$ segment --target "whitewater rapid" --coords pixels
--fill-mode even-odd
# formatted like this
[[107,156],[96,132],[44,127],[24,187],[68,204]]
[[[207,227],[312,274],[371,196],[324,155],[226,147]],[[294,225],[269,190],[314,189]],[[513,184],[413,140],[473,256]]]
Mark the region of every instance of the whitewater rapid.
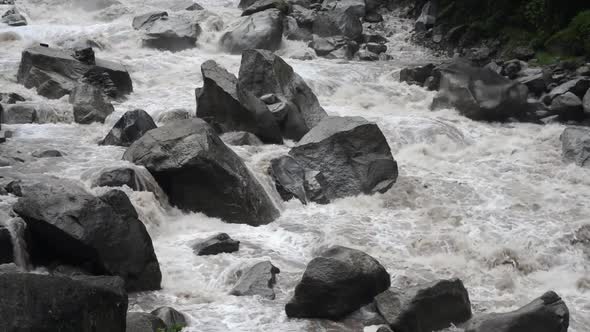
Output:
[[[390,17],[387,26],[391,61],[371,63],[320,59],[298,60],[314,52],[300,42],[286,42],[278,52],[309,83],[330,115],[359,115],[377,123],[386,136],[401,170],[395,186],[385,194],[342,199],[328,205],[302,205],[297,201],[279,202],[283,215],[270,225],[255,227],[227,223],[199,214],[186,214],[162,204],[149,192],[134,192],[125,188],[152,237],[163,275],[162,290],[130,295],[130,310],[151,310],[163,304],[174,307],[190,316],[188,331],[363,331],[354,321],[288,320],[283,310],[308,262],[325,247],[338,244],[363,250],[380,261],[391,275],[394,287],[453,277],[461,278],[468,289],[474,312],[512,311],[549,290],[555,290],[571,309],[570,332],[590,331],[590,257],[570,242],[576,229],[590,221],[590,170],[562,163],[559,137],[562,125],[492,124],[474,122],[458,115],[454,110],[431,112],[428,108],[434,93],[398,82],[399,69],[407,65],[424,63],[433,59],[428,52],[407,42],[411,23]],[[115,103],[115,111],[104,124],[78,125],[73,123],[2,125],[14,132],[14,138],[0,147],[0,151],[20,151],[24,156],[34,150],[55,149],[67,153],[63,159],[33,159],[18,171],[49,174],[80,180],[90,186],[91,178],[105,167],[127,165],[121,158],[125,148],[96,145],[124,112],[141,107],[156,119],[164,112],[180,108],[195,111],[194,89],[202,85],[200,63],[212,58],[237,75],[241,57],[220,53],[215,45],[222,32],[216,30],[240,15],[236,0],[206,0],[199,3],[218,16],[203,19],[204,31],[197,48],[175,53],[141,48],[140,35],[130,27],[133,16],[155,9],[168,9],[168,0],[126,0],[103,11],[85,12],[76,7],[75,0],[17,0],[30,25],[26,27],[0,26],[0,92],[16,92],[33,100],[54,105],[63,121],[73,120],[67,97],[51,102],[15,83],[21,50],[39,42],[67,48],[89,38],[104,48],[95,50],[98,57],[122,62],[129,69],[135,89],[126,101]],[[267,259],[281,269],[276,286],[277,300],[227,295],[237,280],[237,271]],[[287,152],[289,146],[233,147],[270,192],[272,187],[265,173],[271,159]],[[212,256],[194,256],[190,243],[223,231],[242,243],[237,253]],[[0,205],[9,204],[14,198],[0,196]],[[0,174],[16,171],[7,166],[0,169]],[[0,13],[9,8],[0,4]]]

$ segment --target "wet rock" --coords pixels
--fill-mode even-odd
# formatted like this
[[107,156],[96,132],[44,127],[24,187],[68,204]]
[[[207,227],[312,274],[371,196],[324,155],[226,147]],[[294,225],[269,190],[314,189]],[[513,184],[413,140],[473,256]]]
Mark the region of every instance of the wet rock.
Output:
[[0,19],[0,22],[6,24],[10,26],[25,26],[27,25],[27,21],[25,17],[14,7],[13,8],[4,13]]
[[559,115],[559,119],[562,121],[568,121],[572,120],[577,121],[583,120],[584,116],[584,110],[582,105],[582,101],[574,93],[568,92],[554,98],[551,104],[550,108],[553,113]]
[[293,158],[289,156],[284,156],[272,160],[269,168],[269,172],[275,182],[275,186],[282,199],[287,201],[295,197],[303,203],[314,202],[321,204],[325,204],[329,203],[321,186],[319,182],[324,180],[320,172],[311,170],[307,170]]
[[123,156],[124,159],[146,167],[152,174],[169,198],[171,203],[184,210],[203,212],[209,216],[221,218],[228,222],[255,225],[268,224],[280,215],[268,195],[236,154],[224,144],[211,127],[201,119],[191,119],[187,121],[174,123],[151,130],[130,146]]
[[144,47],[167,50],[174,52],[192,48],[196,46],[197,39],[201,32],[201,27],[191,17],[179,15],[170,16],[165,12],[152,12],[135,17],[132,24],[135,29],[140,30],[144,33],[142,43]]
[[277,120],[282,133],[283,137],[298,140],[323,119],[327,115],[313,92],[301,77],[281,58],[270,52],[263,50],[246,50],[242,56],[239,77],[239,84],[242,89],[252,92],[257,98],[269,94],[274,94],[283,102],[288,105],[284,117]]
[[197,3],[192,0],[181,0],[180,2],[173,6],[171,7],[172,11],[180,11],[184,10],[189,11],[197,11],[204,10],[204,9],[201,5]]
[[378,23],[383,21],[384,19],[382,15],[378,13],[369,13],[364,17],[364,21],[370,23]]
[[95,53],[91,47],[85,47],[87,48],[75,49],[73,54],[72,56],[77,60],[85,64],[92,65],[96,65]]
[[56,109],[49,105],[45,104],[40,104],[28,102],[23,103],[4,105],[1,113],[2,123],[10,124],[43,123],[51,123],[56,122],[59,120]]
[[284,14],[287,14],[289,10],[289,4],[284,0],[258,0],[249,6],[243,11],[242,16],[246,16],[251,15],[255,13],[264,11],[268,9],[276,9],[280,11]]
[[148,191],[154,193],[156,197],[165,198],[165,195],[159,187],[156,181],[149,172],[142,168],[134,166],[135,167],[116,167],[103,169],[92,181],[92,187],[119,187],[126,186],[135,191]]
[[393,330],[402,332],[417,331],[429,332],[441,330],[466,321],[471,318],[471,305],[467,290],[459,279],[442,280],[401,290],[390,289],[376,296],[375,302],[379,311]]
[[387,46],[383,44],[375,43],[368,43],[365,45],[367,50],[376,54],[380,54],[386,52],[387,50]]
[[13,249],[13,245],[11,233],[7,226],[0,225],[0,264],[5,264],[14,262]]
[[421,13],[415,23],[415,30],[419,32],[425,31],[433,27],[436,22],[437,10],[437,3],[434,1],[427,1],[422,8]]
[[283,143],[281,131],[274,117],[265,104],[249,92],[239,89],[237,78],[220,66],[212,59],[201,64],[201,69],[204,85],[197,95],[197,108],[196,113],[198,117],[204,120],[221,133],[236,131],[246,131],[257,135],[263,142],[281,144]]
[[584,96],[583,101],[583,107],[586,117],[590,117],[590,89],[589,89]]
[[169,329],[176,327],[184,327],[188,325],[185,316],[180,312],[170,307],[159,307],[151,312],[151,314],[156,316],[162,320]]
[[388,39],[378,34],[363,34],[363,43],[369,43],[386,44],[388,41]]
[[57,150],[46,150],[42,151],[36,151],[32,153],[32,156],[36,158],[48,158],[63,157],[64,155],[63,153]]
[[482,121],[506,121],[510,119],[516,119],[520,120],[527,119],[529,109],[527,105],[528,90],[525,85],[510,80],[490,70],[472,67],[463,63],[457,62],[438,67],[440,74],[440,85],[439,92],[433,101],[431,109],[454,107],[463,115],[473,120]]
[[413,84],[423,86],[425,82],[428,77],[432,76],[435,67],[432,63],[427,65],[410,68],[405,68],[400,71],[400,82],[406,82],[409,84]]
[[125,332],[125,320],[128,302],[123,281],[117,277],[82,277],[74,279],[60,276],[28,273],[1,273],[0,278],[0,291],[3,299],[0,303],[0,316],[11,318],[0,320],[0,331],[61,331],[65,332],[98,331]]
[[365,16],[366,12],[366,4],[364,0],[324,0],[322,3],[322,9],[329,11],[338,11],[347,12],[357,17],[361,18]]
[[241,146],[247,145],[252,146],[258,146],[263,145],[263,142],[257,137],[253,134],[248,132],[229,132],[222,135],[221,136],[222,141],[228,145]]
[[159,332],[165,330],[167,327],[163,320],[157,316],[153,314],[144,312],[128,312],[126,320],[126,332]]
[[359,50],[356,55],[360,61],[377,61],[379,60],[379,56],[376,54],[368,50]]
[[166,112],[162,113],[158,118],[158,122],[165,124],[171,123],[176,121],[180,121],[189,119],[191,116],[189,111],[188,110],[180,109],[176,109]]
[[88,193],[85,189],[76,183],[68,180],[48,177],[41,182],[24,182],[18,185],[22,195],[12,209],[24,219],[31,234],[32,249],[30,251],[31,259],[37,263],[57,261],[76,266],[82,266],[95,274],[117,275],[124,279],[127,291],[155,290],[160,288],[161,275],[158,262],[153,249],[151,239],[143,223],[139,220],[135,209],[125,194],[118,190],[112,190],[98,198]]
[[509,78],[510,79],[516,79],[521,71],[523,67],[523,66],[519,60],[511,60],[503,64],[501,74]]
[[238,54],[249,49],[262,49],[274,51],[280,48],[283,31],[283,14],[278,9],[268,9],[268,10],[257,12],[251,15],[240,18],[235,24],[231,26],[230,30],[223,35],[220,41],[221,47],[229,53]]
[[542,95],[546,91],[547,87],[547,83],[542,73],[537,73],[539,74],[527,75],[517,79],[517,81],[527,86],[529,92],[533,94],[538,97]]
[[275,294],[273,288],[276,283],[276,279],[275,275],[280,273],[280,270],[269,261],[265,261],[256,264],[244,272],[230,293],[231,295],[240,296],[249,296],[258,295],[273,300],[275,299]]
[[220,233],[197,243],[192,247],[195,254],[200,256],[207,255],[216,255],[222,253],[232,253],[238,251],[240,242],[235,240],[231,239],[229,235],[225,233]]
[[394,332],[387,326],[382,326],[378,328],[377,332]]
[[494,313],[480,316],[473,319],[468,323],[465,329],[466,332],[524,332],[528,331],[543,332],[562,332],[567,331],[569,324],[569,311],[566,305],[560,297],[554,292],[550,291],[518,310],[506,313]]
[[574,163],[579,166],[584,167],[590,167],[590,128],[584,127],[568,127],[563,132],[560,137],[562,144],[562,155],[564,162],[570,163]]
[[114,111],[114,107],[110,102],[106,101],[105,97],[100,89],[90,84],[79,84],[72,90],[69,101],[73,106],[75,122],[82,124],[89,124],[95,122],[104,123],[105,119]]
[[590,88],[590,78],[586,77],[579,77],[575,79],[568,81],[552,89],[546,97],[547,104],[550,104],[552,100],[559,96],[569,92],[575,95],[579,98],[583,98],[585,94]]
[[293,158],[307,170],[312,170],[321,173],[319,183],[328,200],[364,194],[384,193],[395,183],[398,174],[397,166],[385,137],[377,125],[359,117],[328,117],[311,130],[289,153]]
[[240,0],[239,5],[238,3],[238,8],[243,9],[244,9],[254,4],[254,3],[259,0]]
[[332,10],[330,11],[326,11],[318,12],[314,17],[312,28],[312,33],[322,37],[342,36],[355,41],[361,40],[363,27],[359,17],[345,10]]
[[339,246],[334,246],[323,252],[320,256],[313,259],[308,265],[300,282],[297,286],[293,297],[285,307],[287,317],[306,318],[318,318],[339,319],[371,302],[375,296],[389,288],[390,284],[390,276],[379,262],[365,253],[357,250]]
[[283,25],[283,33],[286,38],[290,40],[308,41],[312,40],[313,37],[309,29],[300,27],[295,18],[290,16],[286,16]]
[[157,127],[150,115],[145,111],[138,109],[139,110],[128,111],[120,118],[100,144],[103,145],[129,146],[138,139],[144,135],[148,131]]
[[299,25],[303,27],[310,28],[313,23],[314,19],[315,19],[316,11],[310,9],[300,5],[294,4],[292,7],[290,15],[294,18]]
[[6,104],[14,104],[17,102],[22,102],[26,101],[26,99],[20,95],[16,93],[0,93],[0,102]]
[[53,48],[38,46],[28,48],[23,51],[20,65],[17,77],[18,83],[22,84],[27,88],[37,88],[38,94],[51,99],[58,99],[70,93],[75,86],[86,77],[91,76],[107,76],[112,83],[113,88],[110,94],[114,94],[117,99],[132,92],[133,90],[131,79],[125,67],[117,63],[98,59],[96,61],[96,65],[89,65],[77,60],[67,51]]

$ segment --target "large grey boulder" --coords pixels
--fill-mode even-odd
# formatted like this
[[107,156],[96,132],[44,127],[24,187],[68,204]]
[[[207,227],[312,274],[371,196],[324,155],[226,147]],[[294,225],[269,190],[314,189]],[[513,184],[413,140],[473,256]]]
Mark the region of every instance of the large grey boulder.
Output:
[[157,127],[150,115],[145,111],[138,109],[139,110],[128,111],[120,118],[100,144],[103,145],[107,145],[128,146],[145,134],[148,131]]
[[265,261],[256,264],[243,272],[239,280],[230,293],[231,295],[240,296],[249,296],[258,295],[272,300],[275,299],[275,294],[273,289],[276,282],[276,277],[275,275],[280,273],[280,270],[269,261]]
[[209,216],[221,218],[228,222],[255,225],[267,224],[274,220],[279,214],[271,199],[238,156],[222,142],[213,129],[201,119],[190,119],[182,123],[178,122],[151,130],[130,146],[123,156],[124,159],[146,167],[158,182],[169,198],[171,203],[184,210],[203,212]]
[[433,27],[436,22],[437,10],[437,1],[429,1],[424,4],[421,13],[415,23],[415,27],[416,31],[421,32],[425,31]]
[[327,117],[302,138],[296,146],[288,153],[305,169],[319,172],[320,176],[315,176],[321,187],[324,195],[329,200],[362,194],[382,193],[390,189],[395,182],[398,174],[397,164],[393,157],[389,146],[383,134],[377,125],[359,117]]
[[237,78],[212,60],[202,63],[201,68],[204,84],[202,89],[197,89],[197,106],[196,115],[207,122],[220,133],[236,131],[246,131],[254,134],[266,143],[282,144],[283,140],[280,129],[272,113],[268,110],[267,106],[250,92],[246,90],[239,89]]
[[554,291],[549,291],[525,306],[515,311],[504,313],[493,313],[479,316],[472,319],[465,328],[465,332],[529,332],[533,331],[538,332],[567,332],[569,325],[569,311],[566,305],[560,297]]
[[157,316],[153,314],[145,312],[128,312],[126,320],[126,332],[157,332],[164,331],[167,327],[163,320]]
[[579,121],[583,120],[585,116],[582,101],[578,96],[571,92],[567,92],[554,98],[552,101],[550,109],[554,114],[558,115],[558,119],[562,121]]
[[240,18],[230,28],[222,37],[220,41],[221,46],[226,52],[237,54],[249,49],[264,49],[274,51],[280,48],[283,31],[283,14],[278,10],[273,8]]
[[393,330],[401,332],[430,332],[442,330],[449,327],[453,324],[457,325],[471,319],[471,305],[467,290],[459,279],[442,280],[401,290],[391,289],[380,294],[374,299],[378,310]]
[[179,15],[168,16],[167,12],[152,12],[135,17],[132,24],[135,29],[143,31],[144,35],[142,39],[143,46],[151,48],[173,51],[179,51],[195,47],[198,38],[201,32],[201,28],[195,20],[189,16]]
[[156,316],[162,320],[166,325],[170,329],[178,327],[183,327],[187,326],[187,321],[184,315],[180,312],[170,307],[159,307],[151,312],[151,314]]
[[39,182],[34,180],[17,183],[13,186],[21,196],[12,209],[26,222],[31,236],[30,256],[33,262],[58,262],[82,267],[95,274],[117,275],[124,279],[127,291],[155,290],[160,288],[161,274],[150,236],[125,193],[118,190],[112,190],[99,197],[89,194],[83,187],[72,181],[48,177]]
[[471,119],[481,121],[507,121],[511,119],[522,120],[527,119],[529,107],[527,103],[528,89],[524,84],[512,81],[487,68],[477,68],[458,61],[447,65],[439,66],[437,70],[440,77],[440,85],[439,92],[433,101],[432,109],[436,109],[448,107],[454,107],[463,115]]
[[[239,73],[239,86],[243,89],[251,92],[258,98],[272,93],[279,99],[277,103],[269,106],[278,122],[284,137],[297,140],[304,136],[308,131],[319,123],[327,114],[320,104],[314,93],[300,76],[280,57],[268,51],[262,50],[247,50],[242,54],[241,65]],[[281,104],[281,107],[274,107]]]
[[87,81],[99,87],[112,97],[117,98],[127,95],[133,91],[131,78],[125,67],[117,63],[96,59],[95,64],[89,64],[76,59],[70,51],[39,46],[33,46],[23,51],[17,77],[18,82],[28,88],[37,88],[38,94],[51,99],[58,99],[70,93],[73,88],[81,81]]
[[389,288],[390,284],[390,276],[382,265],[372,257],[361,251],[339,246],[335,246],[328,249],[309,263],[300,282],[296,287],[294,295],[285,308],[288,317],[305,318],[317,318],[340,319],[374,300],[375,296]]
[[579,98],[583,98],[585,93],[590,89],[590,78],[586,77],[578,77],[578,78],[565,82],[554,88],[550,91],[544,99],[547,104],[551,104],[551,101],[558,96],[562,95],[569,92],[574,94]]
[[24,332],[28,331],[45,332],[93,332],[98,331],[125,332],[125,324],[128,301],[123,280],[117,277],[86,277],[73,279],[61,276],[39,274],[35,273],[0,273],[0,293],[2,297],[0,304],[0,316],[5,318],[0,321],[0,331]]
[[311,202],[316,202],[321,204],[325,204],[329,203],[321,186],[320,182],[324,180],[322,176],[321,172],[307,169],[295,159],[290,156],[283,156],[272,160],[269,168],[269,172],[273,179],[277,190],[283,200],[287,201],[295,197],[304,204]]
[[89,124],[95,122],[103,123],[110,114],[114,112],[114,108],[112,104],[106,100],[105,96],[99,87],[88,84],[79,84],[72,90],[68,101],[73,105],[74,118],[75,122],[82,124]]
[[584,127],[568,127],[563,132],[560,137],[562,144],[562,156],[564,161],[570,163],[574,163],[579,166],[584,167],[590,167],[590,128]]
[[156,197],[162,201],[167,201],[167,197],[149,171],[139,166],[132,165],[128,167],[109,167],[101,170],[91,181],[91,187],[119,187],[126,186],[135,191],[145,191],[152,192]]
[[342,36],[354,41],[361,41],[363,28],[361,21],[358,16],[346,10],[336,9],[334,10],[318,12],[313,18],[312,29],[311,27],[312,33],[322,37],[327,37]]
[[58,112],[52,105],[29,102],[0,105],[0,109],[4,109],[1,113],[1,122],[8,124],[16,124],[37,123],[41,124],[46,123],[52,123],[60,121],[59,120]]
[[351,14],[360,18],[364,17],[366,13],[366,5],[365,0],[324,0],[322,3],[322,9],[325,11],[331,11],[336,10],[341,11],[345,11]]

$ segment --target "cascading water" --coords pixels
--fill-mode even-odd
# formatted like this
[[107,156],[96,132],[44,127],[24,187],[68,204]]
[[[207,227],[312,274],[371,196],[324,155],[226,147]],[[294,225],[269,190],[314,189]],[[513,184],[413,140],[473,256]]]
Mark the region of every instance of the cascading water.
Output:
[[[559,292],[571,310],[571,332],[583,332],[590,329],[589,262],[582,249],[570,243],[571,234],[590,219],[590,170],[561,163],[559,136],[562,125],[492,124],[474,122],[458,115],[453,109],[432,113],[428,108],[434,94],[421,88],[399,83],[397,75],[403,66],[432,60],[428,52],[406,42],[410,27],[406,21],[388,16],[389,48],[393,61],[368,63],[320,59],[297,60],[309,50],[303,43],[287,41],[278,53],[308,82],[329,114],[362,116],[377,123],[383,131],[400,166],[400,177],[392,189],[385,194],[342,199],[328,205],[301,205],[296,199],[282,204],[282,217],[268,225],[257,227],[226,223],[199,213],[187,214],[162,205],[153,193],[132,191],[124,187],[150,231],[163,274],[162,290],[131,295],[130,310],[150,310],[161,305],[171,305],[191,317],[187,331],[335,331],[360,329],[346,323],[287,319],[283,310],[308,262],[324,248],[336,244],[357,248],[377,258],[388,270],[395,286],[452,277],[461,277],[469,291],[475,312],[510,311],[551,289]],[[116,111],[103,124],[81,125],[65,123],[2,126],[14,131],[14,138],[0,148],[23,157],[27,163],[0,169],[0,174],[11,172],[45,173],[88,182],[89,176],[105,168],[130,165],[121,159],[125,148],[96,145],[125,111],[142,108],[156,119],[163,112],[180,108],[195,112],[194,88],[202,85],[200,63],[212,58],[233,73],[237,73],[241,57],[222,53],[215,47],[220,34],[216,29],[240,15],[236,0],[207,0],[200,3],[215,16],[204,18],[198,48],[173,53],[141,48],[139,33],[131,28],[132,16],[155,9],[166,9],[166,0],[126,0],[100,11],[89,12],[79,8],[80,0],[20,0],[19,6],[29,19],[30,26],[13,28],[0,25],[0,91],[15,92],[57,108],[61,121],[72,119],[67,97],[51,102],[17,84],[15,77],[23,48],[41,42],[66,48],[88,39],[101,46],[96,57],[124,62],[131,74],[135,90],[127,100],[115,104]],[[271,260],[279,269],[276,300],[228,295],[240,270],[262,260]],[[273,190],[265,171],[271,159],[288,151],[288,146],[234,147],[269,192]],[[211,256],[194,256],[189,243],[224,231],[241,242],[240,252]],[[62,158],[26,159],[33,150],[56,149],[67,154]],[[4,201],[15,197],[1,196]]]
[[21,218],[15,218],[10,221],[8,230],[10,231],[13,244],[13,251],[14,261],[17,266],[24,270],[29,270],[31,266],[30,265],[29,257],[28,253],[25,238],[26,224]]

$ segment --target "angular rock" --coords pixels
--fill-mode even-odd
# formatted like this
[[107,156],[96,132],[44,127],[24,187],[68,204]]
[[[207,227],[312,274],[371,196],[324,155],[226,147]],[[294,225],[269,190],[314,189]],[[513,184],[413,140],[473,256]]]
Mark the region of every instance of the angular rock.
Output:
[[183,50],[195,47],[198,38],[201,32],[201,27],[192,18],[180,15],[170,16],[165,12],[155,12],[142,15],[133,19],[133,27],[144,32],[142,43],[144,47],[167,50],[174,52]]
[[314,16],[314,20],[312,26],[312,33],[322,37],[343,36],[351,40],[358,41],[362,38],[362,24],[359,17],[347,11],[339,10],[334,10],[330,11],[325,11],[319,12]]
[[242,12],[242,16],[247,16],[259,12],[274,8],[280,11],[284,14],[287,14],[289,10],[289,4],[284,0],[257,0],[256,2],[249,6]]
[[240,296],[249,296],[258,295],[273,300],[275,299],[275,294],[273,288],[276,283],[276,279],[275,275],[280,273],[280,270],[269,261],[265,261],[256,264],[244,272],[230,293],[231,295]]
[[319,183],[324,179],[319,171],[307,170],[293,158],[290,156],[284,156],[271,160],[269,172],[275,182],[275,186],[282,199],[287,201],[295,197],[303,203],[314,202],[321,204],[326,204],[330,202],[326,197],[323,189]]
[[27,273],[1,273],[0,278],[0,292],[2,296],[0,303],[0,317],[11,317],[0,321],[0,331],[28,331],[49,332],[53,331],[70,332],[87,332],[96,331],[125,332],[125,320],[128,302],[127,295],[124,288],[124,283],[119,277],[90,277],[71,279],[66,277]]
[[528,90],[525,85],[510,80],[490,70],[472,67],[463,63],[458,62],[437,68],[441,75],[439,92],[433,101],[432,109],[455,107],[463,115],[473,120],[482,121],[506,121],[510,119],[522,120],[527,118],[528,114],[527,100]]
[[560,137],[562,144],[562,156],[564,161],[568,163],[574,163],[579,166],[584,167],[590,167],[590,128],[582,127],[568,127],[563,132]]
[[590,78],[586,77],[578,77],[578,78],[566,82],[552,89],[547,96],[547,100],[551,101],[558,96],[570,92],[577,96],[579,98],[583,98],[586,93],[590,87]]
[[529,92],[533,94],[538,97],[542,95],[546,91],[547,87],[547,83],[542,73],[537,73],[539,74],[528,75],[517,79],[517,81],[521,83],[526,85],[529,90]]
[[56,109],[49,105],[45,104],[41,104],[26,102],[22,103],[4,105],[1,114],[2,123],[11,124],[41,123],[49,123],[56,122],[59,120]]
[[150,115],[145,111],[138,109],[139,110],[128,111],[120,118],[100,144],[103,145],[129,146],[151,129],[157,128],[157,127]]
[[191,119],[181,123],[175,123],[151,130],[130,146],[123,156],[124,159],[146,167],[153,175],[169,198],[171,203],[184,210],[203,212],[209,216],[221,218],[228,222],[258,225],[270,223],[279,215],[270,198],[239,157],[225,145],[210,126],[200,119]]
[[377,61],[379,60],[379,56],[376,54],[372,52],[365,49],[363,50],[359,50],[356,55],[360,61]]
[[0,20],[0,22],[6,24],[10,26],[25,26],[27,25],[27,21],[25,17],[15,8],[13,6],[13,8],[9,10],[3,14]]
[[92,187],[119,187],[126,186],[136,191],[148,191],[154,193],[156,197],[162,198],[166,197],[155,180],[149,172],[141,167],[134,166],[132,167],[116,167],[103,169],[96,178],[92,180]]
[[274,94],[287,105],[286,111],[277,118],[283,137],[298,140],[323,119],[327,114],[312,91],[302,78],[281,58],[266,50],[247,50],[242,55],[239,77],[239,86],[244,90],[251,91],[257,98],[269,94]]
[[345,11],[357,17],[361,18],[365,16],[366,12],[366,5],[365,0],[324,0],[322,4],[322,9],[329,11],[337,10],[340,11]]
[[92,65],[96,65],[95,53],[91,47],[86,47],[84,48],[74,49],[74,53],[72,56],[77,60],[85,64]]
[[63,157],[64,155],[63,153],[57,150],[46,150],[42,151],[36,151],[32,153],[32,156],[36,158],[50,158]]
[[163,320],[157,316],[153,314],[144,312],[128,312],[126,320],[126,332],[159,332],[165,330],[167,327]]
[[5,264],[14,262],[13,245],[11,233],[7,226],[0,225],[0,264]]
[[168,16],[168,13],[164,11],[153,11],[155,12],[151,12],[136,16],[133,20],[132,23],[132,27],[136,30],[138,30],[151,23],[160,19]]
[[584,116],[585,116],[583,107],[582,102],[576,95],[570,92],[567,92],[554,98],[552,102],[550,107],[552,112],[557,115],[561,121],[571,121],[569,120],[579,121],[583,120]]
[[171,8],[174,11],[180,11],[184,10],[189,11],[197,11],[204,10],[204,8],[199,4],[192,1],[194,0],[182,0]]
[[415,30],[419,32],[425,31],[433,27],[436,22],[437,10],[437,3],[434,1],[427,1],[422,8],[421,13],[415,23]]
[[118,190],[110,191],[100,197],[96,197],[86,192],[84,188],[74,182],[63,179],[47,178],[42,182],[24,182],[18,185],[22,195],[12,209],[24,220],[30,233],[33,247],[30,251],[31,259],[37,263],[57,261],[76,266],[83,266],[95,274],[104,274],[121,276],[125,281],[127,291],[155,290],[160,288],[161,275],[159,265],[154,252],[151,239],[143,223],[139,220],[135,209],[125,194]]
[[170,307],[159,307],[151,312],[151,314],[156,316],[162,320],[169,329],[176,327],[184,327],[188,325],[185,316],[180,312]]
[[465,332],[526,332],[530,331],[541,332],[564,332],[568,330],[569,324],[569,311],[566,305],[560,297],[554,291],[549,291],[525,306],[515,311],[504,313],[494,313],[480,316],[473,319],[466,325]]
[[418,85],[423,86],[425,82],[428,77],[432,76],[435,66],[432,64],[428,64],[428,65],[410,68],[405,68],[400,71],[400,82],[406,82],[409,84],[414,84]]
[[186,120],[190,118],[191,116],[189,111],[188,110],[180,109],[175,109],[170,111],[162,113],[158,118],[158,122],[165,124],[171,123],[172,122]]
[[104,123],[105,119],[115,110],[111,103],[106,101],[105,97],[100,89],[90,84],[79,84],[72,91],[68,102],[73,103],[74,117],[75,122],[82,124],[89,124],[95,122]]
[[446,329],[452,324],[457,325],[471,319],[471,305],[467,290],[459,279],[442,280],[401,290],[390,289],[376,296],[375,301],[378,310],[393,330],[397,332],[431,332]]
[[258,146],[263,145],[263,142],[257,137],[253,134],[248,132],[229,132],[222,135],[221,136],[222,141],[228,145],[241,146],[247,145],[252,146]]
[[238,251],[240,242],[235,240],[231,239],[229,235],[225,233],[220,233],[197,243],[192,247],[195,254],[200,256],[207,255],[214,255],[222,253],[230,253]]
[[340,319],[372,301],[375,296],[389,288],[390,284],[390,276],[381,264],[372,257],[361,251],[339,246],[335,246],[328,249],[309,263],[300,282],[296,287],[294,296],[285,307],[287,317],[306,318],[317,318]]
[[16,93],[0,93],[0,102],[1,102],[5,104],[14,104],[17,102],[22,102],[26,101],[26,99],[20,95]]
[[[58,49],[38,46],[28,48],[23,51],[18,73],[17,78],[18,82],[28,88],[37,88],[37,93],[51,99],[57,99],[69,94],[78,83],[90,77],[106,76],[113,86],[110,93],[119,98],[132,92],[133,90],[131,78],[124,66],[113,62],[97,59],[95,65],[89,65],[75,59],[68,51]],[[104,90],[102,86],[99,87]]]
[[197,117],[201,118],[207,122],[214,128],[222,133],[236,131],[246,131],[257,135],[263,142],[281,144],[283,141],[280,129],[274,117],[265,104],[249,92],[239,89],[237,78],[220,66],[212,59],[201,64],[204,85],[197,95]]
[[319,183],[328,200],[364,194],[384,193],[395,183],[398,173],[397,166],[385,137],[377,125],[359,117],[328,117],[321,122],[306,135],[299,142],[288,154],[307,170],[312,170],[322,173]]
[[274,51],[280,48],[283,31],[283,14],[278,9],[268,9],[239,19],[222,37],[220,41],[221,47],[226,51],[230,53],[237,54],[249,49],[262,49]]

